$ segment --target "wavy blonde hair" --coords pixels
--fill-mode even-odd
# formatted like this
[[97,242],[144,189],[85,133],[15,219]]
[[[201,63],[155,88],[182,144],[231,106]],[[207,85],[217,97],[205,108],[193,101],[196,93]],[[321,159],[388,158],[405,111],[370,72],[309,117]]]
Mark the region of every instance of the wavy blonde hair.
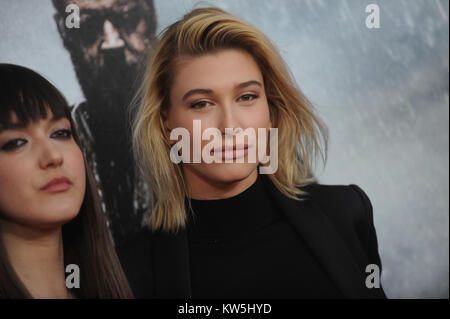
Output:
[[162,111],[170,106],[169,94],[175,72],[176,59],[182,56],[194,57],[225,49],[243,49],[255,59],[263,75],[272,126],[278,128],[278,168],[276,173],[268,175],[280,192],[293,199],[302,200],[300,196],[309,194],[299,188],[317,181],[309,171],[319,153],[326,164],[328,132],[326,127],[314,113],[312,105],[297,86],[280,54],[268,38],[254,27],[218,8],[210,7],[195,9],[165,29],[160,37],[160,41],[149,57],[141,86],[133,102],[136,107],[133,125],[133,145],[135,156],[150,185],[150,198],[152,211],[148,222],[151,229],[155,230],[174,231],[185,226],[187,216],[185,202],[188,197],[181,165],[170,162],[170,144],[166,135]]

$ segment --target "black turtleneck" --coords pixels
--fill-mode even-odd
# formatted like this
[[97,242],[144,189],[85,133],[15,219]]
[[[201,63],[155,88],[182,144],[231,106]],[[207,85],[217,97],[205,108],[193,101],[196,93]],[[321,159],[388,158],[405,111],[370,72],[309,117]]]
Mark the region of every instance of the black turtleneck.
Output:
[[300,236],[291,226],[270,197],[259,174],[254,184],[239,194],[229,198],[214,200],[191,200],[193,210],[190,214],[187,228],[188,234],[192,294],[192,298],[342,298],[342,294],[335,287]]

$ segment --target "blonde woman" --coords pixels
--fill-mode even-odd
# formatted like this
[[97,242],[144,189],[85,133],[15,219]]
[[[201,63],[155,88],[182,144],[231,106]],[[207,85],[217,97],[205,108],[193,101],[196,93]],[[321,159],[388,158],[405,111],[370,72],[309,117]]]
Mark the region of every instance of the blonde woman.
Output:
[[[370,200],[357,185],[320,185],[311,174],[311,167],[319,154],[326,163],[327,131],[315,114],[311,105],[295,84],[282,58],[266,36],[252,26],[218,8],[201,8],[192,11],[166,29],[148,62],[144,80],[138,96],[133,139],[135,154],[151,186],[152,212],[147,227],[122,249],[122,260],[136,297],[165,298],[386,298],[379,281],[381,266]],[[278,153],[276,158],[271,158],[272,169],[268,169],[259,159],[252,162],[250,153]],[[235,141],[249,128],[258,133],[244,143]],[[204,139],[206,130],[213,128],[219,132],[218,138]],[[188,133],[189,143],[181,144],[183,133],[172,134],[174,130]],[[223,161],[206,162],[205,156],[210,155]],[[195,141],[196,129],[202,132],[202,141]],[[202,156],[200,161],[193,160],[196,154]],[[268,144],[274,137],[279,144]],[[278,133],[272,136],[270,131],[276,128]]]

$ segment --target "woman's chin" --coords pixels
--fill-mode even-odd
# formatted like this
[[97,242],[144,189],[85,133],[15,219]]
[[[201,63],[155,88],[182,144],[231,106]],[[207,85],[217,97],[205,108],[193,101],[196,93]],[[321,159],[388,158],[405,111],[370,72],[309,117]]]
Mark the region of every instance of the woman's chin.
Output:
[[78,216],[79,210],[65,210],[61,211],[59,210],[55,210],[42,215],[35,219],[27,221],[28,226],[35,229],[45,231],[49,231],[54,230],[68,223]]
[[215,167],[211,167],[207,169],[202,173],[205,175],[209,175],[213,179],[217,181],[232,183],[233,182],[237,182],[245,179],[249,177],[257,168],[257,164],[247,163],[222,163],[220,164],[216,164]]

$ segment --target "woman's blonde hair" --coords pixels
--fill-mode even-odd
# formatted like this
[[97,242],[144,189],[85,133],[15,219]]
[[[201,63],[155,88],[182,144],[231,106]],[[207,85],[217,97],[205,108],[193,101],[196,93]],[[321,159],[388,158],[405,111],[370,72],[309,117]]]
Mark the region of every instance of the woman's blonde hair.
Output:
[[185,203],[188,198],[182,168],[170,160],[170,144],[167,138],[163,118],[162,111],[170,106],[169,94],[175,72],[176,59],[182,56],[198,56],[224,49],[242,49],[251,54],[257,63],[263,75],[272,126],[278,128],[278,168],[276,173],[268,175],[280,192],[291,198],[302,200],[298,195],[308,195],[298,188],[317,181],[312,175],[310,170],[319,152],[325,165],[327,154],[328,134],[327,129],[313,112],[313,107],[297,86],[278,51],[266,36],[254,27],[218,8],[196,8],[163,31],[158,44],[149,58],[141,86],[135,98],[136,111],[133,126],[133,146],[136,158],[149,183],[152,212],[148,222],[153,230],[175,231],[185,225],[187,215]]

